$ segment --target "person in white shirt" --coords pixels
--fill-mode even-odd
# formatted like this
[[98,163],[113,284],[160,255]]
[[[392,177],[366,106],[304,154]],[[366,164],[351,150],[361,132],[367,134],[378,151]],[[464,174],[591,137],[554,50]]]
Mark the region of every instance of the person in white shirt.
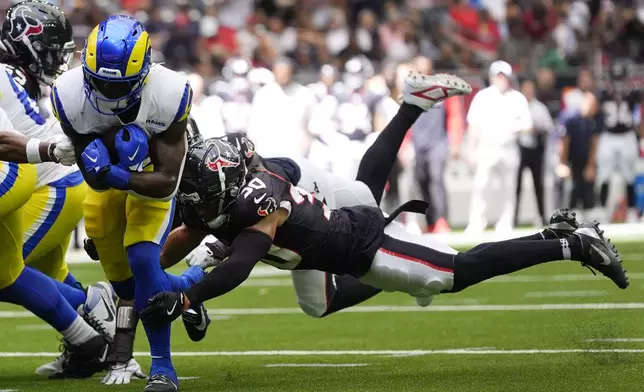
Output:
[[512,68],[506,61],[495,61],[489,69],[490,86],[478,92],[471,103],[467,116],[468,132],[473,151],[471,162],[475,163],[475,173],[471,198],[470,215],[466,231],[471,233],[482,232],[487,227],[487,199],[490,195],[494,182],[500,182],[500,189],[496,198],[502,205],[501,215],[496,224],[496,231],[505,234],[512,230],[515,212],[517,171],[519,164],[519,150],[517,139],[520,133],[533,127],[531,114],[527,99],[511,86]]

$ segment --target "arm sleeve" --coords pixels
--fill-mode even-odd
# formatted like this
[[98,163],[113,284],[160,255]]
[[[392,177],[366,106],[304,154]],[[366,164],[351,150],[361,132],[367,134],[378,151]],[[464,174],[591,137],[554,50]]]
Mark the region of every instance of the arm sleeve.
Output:
[[208,273],[202,281],[192,286],[185,294],[191,303],[200,303],[222,295],[234,289],[246,280],[253,268],[260,259],[267,254],[271,247],[272,243],[272,239],[265,233],[250,229],[245,229],[235,239],[232,244],[230,250],[230,256],[221,264]]

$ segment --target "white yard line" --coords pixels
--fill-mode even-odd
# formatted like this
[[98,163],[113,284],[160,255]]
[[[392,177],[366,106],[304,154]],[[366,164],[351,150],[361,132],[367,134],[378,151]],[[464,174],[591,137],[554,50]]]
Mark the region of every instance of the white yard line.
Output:
[[[459,349],[427,350],[340,350],[336,351],[314,350],[272,350],[250,351],[173,352],[172,357],[225,357],[254,356],[260,357],[267,356],[382,356],[407,355],[520,355],[542,355],[582,353],[586,354],[617,353],[644,353],[644,349],[528,349],[506,350],[474,350],[466,348]],[[40,357],[57,357],[60,352],[0,352],[0,357],[9,358]],[[150,357],[150,352],[134,352],[135,357]]]
[[263,367],[273,368],[284,367],[290,368],[297,367],[321,367],[328,368],[349,367],[362,367],[367,366],[370,364],[358,363],[332,364],[318,363],[319,364],[311,363],[307,364],[287,363],[280,364],[267,364]]
[[599,291],[579,290],[575,291],[571,290],[572,291],[549,291],[531,292],[527,292],[524,294],[524,298],[552,298],[575,297],[594,297],[607,296],[609,293],[605,291]]
[[629,342],[627,343],[634,342],[643,342],[644,344],[644,338],[606,338],[602,339],[587,339],[584,341],[591,342],[607,342],[624,343]]
[[[582,303],[576,304],[556,303],[552,304],[500,305],[434,305],[426,307],[413,306],[357,306],[342,310],[341,313],[355,313],[420,312],[477,312],[520,311],[544,311],[567,310],[617,310],[644,309],[644,303]],[[288,308],[249,308],[207,309],[211,315],[227,315],[231,316],[289,314],[304,314],[298,306]],[[0,311],[0,318],[30,318],[35,316],[27,311]]]

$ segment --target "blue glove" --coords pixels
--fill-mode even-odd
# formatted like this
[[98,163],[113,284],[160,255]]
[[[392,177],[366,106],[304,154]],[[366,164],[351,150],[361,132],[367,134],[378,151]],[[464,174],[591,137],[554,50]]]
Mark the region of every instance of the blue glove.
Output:
[[85,170],[88,174],[93,175],[96,179],[100,181],[105,178],[105,175],[109,169],[110,165],[111,165],[109,153],[101,139],[95,139],[90,143],[88,144],[81,155],[81,159]]
[[149,151],[149,147],[147,135],[139,126],[133,124],[129,124],[120,129],[117,134],[115,140],[115,147],[119,160],[119,166],[125,169],[136,171],[141,171],[148,158]]
[[106,173],[105,182],[112,188],[120,190],[129,190],[129,184],[131,173],[126,167],[125,169],[118,165],[110,165],[108,170]]

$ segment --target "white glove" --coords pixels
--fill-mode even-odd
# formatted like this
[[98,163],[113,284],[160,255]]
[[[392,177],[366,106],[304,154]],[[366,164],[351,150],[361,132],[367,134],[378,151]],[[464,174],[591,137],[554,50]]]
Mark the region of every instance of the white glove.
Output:
[[67,136],[63,135],[57,135],[53,141],[53,150],[50,146],[50,157],[56,162],[66,166],[71,166],[76,164],[76,156],[74,147],[71,141]]
[[147,378],[147,375],[143,373],[141,367],[133,357],[126,363],[118,363],[111,366],[107,375],[103,378],[102,383],[108,385],[129,384],[133,376],[139,379],[143,379]]
[[186,256],[186,261],[189,266],[198,266],[203,269],[220,264],[227,254],[228,248],[219,241],[215,241],[214,243],[204,243],[195,248],[191,253]]

